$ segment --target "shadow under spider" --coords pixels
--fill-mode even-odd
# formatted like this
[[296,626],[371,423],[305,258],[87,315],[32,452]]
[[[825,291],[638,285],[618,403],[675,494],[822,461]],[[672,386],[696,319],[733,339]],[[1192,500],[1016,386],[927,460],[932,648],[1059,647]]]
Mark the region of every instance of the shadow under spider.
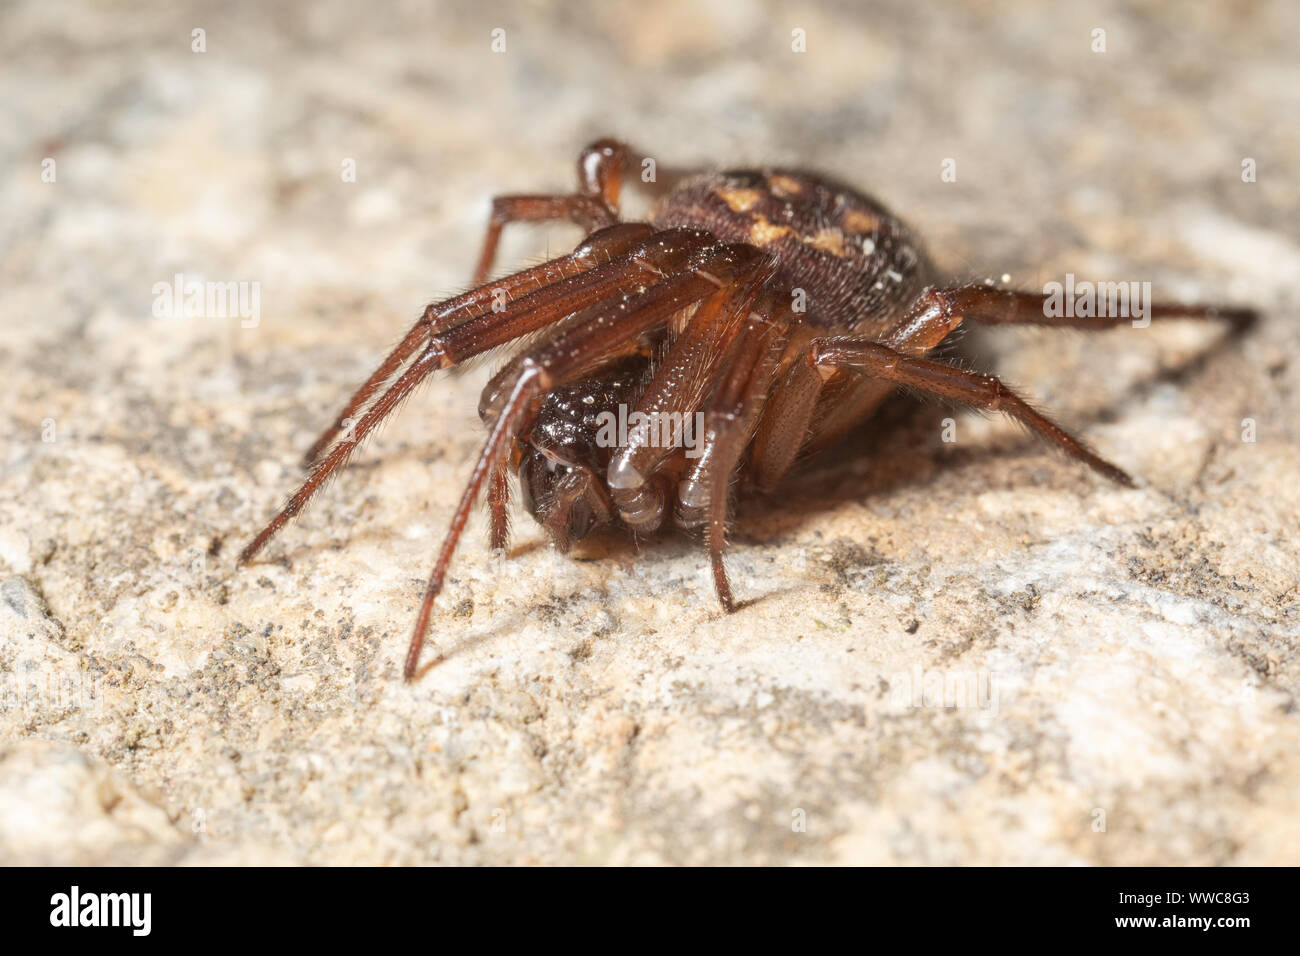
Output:
[[[757,543],[779,541],[813,515],[827,512],[850,502],[862,503],[902,488],[932,483],[944,474],[985,460],[1022,461],[1045,455],[1068,465],[1069,461],[1025,431],[1019,438],[999,439],[979,447],[944,446],[940,440],[943,418],[958,418],[968,409],[899,391],[886,400],[878,411],[837,444],[801,462],[772,494],[742,494],[737,500],[737,518],[731,539]],[[1087,431],[1087,426],[1121,420],[1124,407],[1148,398],[1160,384],[1188,385],[1202,375],[1211,362],[1236,347],[1245,332],[1223,331],[1180,361],[1164,364],[1155,374],[1130,381],[1119,397],[1063,416],[1054,409],[1052,413],[1073,432]],[[985,334],[962,337],[946,344],[935,356],[963,367],[996,370],[998,350]],[[1021,383],[1031,393],[1033,383]]]

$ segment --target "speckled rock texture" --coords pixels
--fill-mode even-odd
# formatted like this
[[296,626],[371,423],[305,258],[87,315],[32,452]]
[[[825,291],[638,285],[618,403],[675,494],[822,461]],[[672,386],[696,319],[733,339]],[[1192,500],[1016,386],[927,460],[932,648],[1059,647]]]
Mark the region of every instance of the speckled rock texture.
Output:
[[[289,3],[49,4],[33,0],[0,10],[0,373],[4,386],[0,513],[0,861],[21,863],[606,864],[1276,864],[1300,862],[1300,451],[1297,286],[1300,281],[1300,9],[1294,4],[876,4],[647,3],[417,4]],[[899,397],[834,454],[810,463],[775,496],[744,501],[727,560],[743,609],[722,615],[699,542],[674,536],[560,556],[522,513],[507,557],[490,554],[483,515],[474,516],[435,615],[433,642],[446,659],[404,686],[400,663],[423,584],[482,435],[474,409],[490,363],[422,389],[304,515],[242,572],[233,557],[299,481],[298,456],[426,303],[465,287],[493,193],[569,190],[579,146],[606,133],[634,141],[663,166],[810,165],[878,194],[917,229],[953,277],[1036,288],[1065,278],[1150,282],[1156,297],[1250,303],[1263,318],[1238,342],[1211,325],[1175,323],[1092,334],[1021,328],[969,332],[951,356],[998,372],[1139,478],[1138,490],[1116,488],[1000,419]],[[505,268],[569,249],[580,233],[560,226],[509,229],[500,260]],[[175,276],[243,290],[245,308],[168,309]]]

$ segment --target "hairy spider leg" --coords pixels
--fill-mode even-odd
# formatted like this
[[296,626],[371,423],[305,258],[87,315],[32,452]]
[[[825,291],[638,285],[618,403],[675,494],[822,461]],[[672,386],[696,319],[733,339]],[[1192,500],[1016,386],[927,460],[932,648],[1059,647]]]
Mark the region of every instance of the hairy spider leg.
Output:
[[485,281],[492,267],[503,228],[511,222],[541,222],[562,220],[575,223],[589,232],[618,222],[622,169],[628,154],[627,147],[613,139],[601,139],[585,147],[578,158],[578,192],[566,195],[511,195],[494,197],[484,242],[472,282],[475,286]]
[[807,355],[807,363],[820,374],[828,374],[837,369],[848,369],[868,377],[916,389],[990,411],[1002,411],[1055,444],[1067,453],[1117,483],[1127,487],[1134,487],[1134,482],[1123,470],[1105,460],[1054,422],[1033,408],[994,376],[968,371],[930,359],[905,355],[883,344],[847,337],[816,338],[810,345]]
[[[1025,291],[999,289],[983,285],[967,285],[951,288],[933,289],[918,297],[899,326],[899,334],[906,338],[921,327],[937,321],[955,327],[963,318],[989,325],[1033,325],[1090,330],[1104,330],[1130,323],[1133,317],[1122,315],[1087,316],[1070,315],[1049,316],[1050,294]],[[1257,319],[1254,310],[1197,303],[1186,304],[1159,302],[1150,304],[1150,319],[1169,319],[1223,320],[1238,330],[1246,329]]]
[[731,482],[752,439],[776,376],[778,365],[795,316],[788,303],[789,295],[778,295],[769,290],[748,314],[719,368],[716,384],[704,410],[706,440],[703,453],[680,483],[678,491],[678,521],[686,527],[707,522],[709,555],[716,593],[723,610],[730,613],[736,606],[723,561]]
[[329,427],[318,437],[304,457],[306,466],[314,465],[323,453],[384,384],[396,374],[429,337],[461,322],[500,310],[507,304],[538,290],[592,269],[624,253],[653,232],[651,228],[641,224],[625,224],[602,230],[590,236],[571,253],[477,287],[461,295],[427,306],[415,324],[351,398]]

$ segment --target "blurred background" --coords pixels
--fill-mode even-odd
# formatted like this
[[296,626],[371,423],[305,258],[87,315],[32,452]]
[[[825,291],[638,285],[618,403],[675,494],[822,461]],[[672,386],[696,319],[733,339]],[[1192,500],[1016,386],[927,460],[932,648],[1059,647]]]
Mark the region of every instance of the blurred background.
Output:
[[[297,862],[1274,862],[1296,845],[1297,721],[1278,707],[1296,688],[1295,302],[1300,273],[1300,7],[1293,3],[785,2],[32,2],[0,7],[0,368],[6,453],[0,491],[7,667],[45,687],[4,711],[0,843],[14,860]],[[813,167],[876,194],[913,225],[953,276],[1037,288],[1062,276],[1152,283],[1156,296],[1254,304],[1265,318],[1247,343],[1196,366],[1219,342],[1216,329],[1171,327],[1154,336],[1081,336],[1022,329],[972,337],[970,348],[1159,489],[1121,499],[996,420],[964,415],[958,448],[943,449],[928,417],[887,449],[888,461],[852,463],[832,506],[798,499],[738,532],[733,574],[756,607],[720,621],[700,552],[686,541],[600,564],[554,557],[524,521],[521,550],[502,572],[472,525],[446,598],[450,659],[412,690],[394,680],[416,596],[480,436],[474,412],[481,372],[427,388],[257,566],[235,575],[232,554],[294,485],[299,453],[425,303],[465,287],[494,193],[568,191],[579,147],[604,134],[626,139],[666,168],[776,164]],[[1023,695],[991,726],[966,715],[891,709],[886,677],[918,665],[998,673]],[[158,316],[155,301],[175,276],[257,287],[257,316]],[[502,268],[569,249],[574,227],[508,228]],[[3,829],[39,779],[59,781],[43,827]],[[115,821],[93,809],[103,788],[128,795]],[[1245,460],[1238,424],[1249,416],[1265,436]],[[1095,807],[1114,811],[1110,841],[1095,838]],[[810,812],[817,825],[791,838],[791,806]],[[90,702],[70,708],[62,689],[90,681]],[[522,823],[493,841],[497,810]],[[1195,666],[1166,667],[1170,645]]]

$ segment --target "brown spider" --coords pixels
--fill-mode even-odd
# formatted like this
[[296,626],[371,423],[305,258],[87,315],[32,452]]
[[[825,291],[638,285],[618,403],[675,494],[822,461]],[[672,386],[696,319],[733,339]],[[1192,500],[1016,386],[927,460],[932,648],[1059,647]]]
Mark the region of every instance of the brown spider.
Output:
[[[431,305],[306,454],[312,473],[238,559],[245,564],[302,508],[384,418],[429,375],[536,332],[483,389],[479,412],[490,433],[461,497],[424,595],[403,669],[406,681],[413,677],[433,606],[475,501],[486,485],[494,550],[507,545],[508,470],[518,476],[525,506],[562,551],[597,525],[620,524],[638,533],[655,532],[668,518],[685,529],[705,525],[717,596],[726,612],[735,607],[722,560],[730,483],[740,475],[764,491],[775,487],[799,455],[825,447],[872,413],[900,385],[980,408],[1004,412],[1115,482],[1131,487],[1133,481],[997,380],[925,357],[965,321],[1104,329],[1128,320],[1120,316],[1049,317],[1044,294],[978,285],[939,287],[926,253],[902,223],[872,199],[816,174],[773,169],[724,172],[686,180],[661,199],[647,223],[620,223],[618,205],[623,168],[632,155],[624,144],[603,138],[581,152],[577,194],[496,197],[471,292]],[[502,227],[508,222],[570,220],[590,233],[573,252],[486,284]],[[1220,318],[1242,327],[1253,319],[1251,310],[1153,303],[1149,317]],[[680,440],[701,414],[705,432],[694,450]],[[642,413],[636,428],[606,426],[630,421],[629,409]],[[646,422],[671,422],[671,434],[649,426]]]

